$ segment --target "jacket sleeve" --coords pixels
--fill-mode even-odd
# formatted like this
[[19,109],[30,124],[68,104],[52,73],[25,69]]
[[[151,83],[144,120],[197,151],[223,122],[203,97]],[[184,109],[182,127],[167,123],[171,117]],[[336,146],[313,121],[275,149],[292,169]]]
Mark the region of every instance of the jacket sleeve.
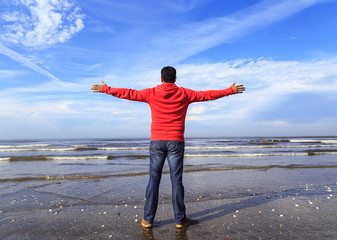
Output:
[[104,87],[103,85],[101,92],[114,96],[118,98],[127,99],[127,100],[144,102],[148,102],[149,96],[149,89],[138,90],[123,88],[113,88],[106,85]]
[[205,101],[214,100],[230,95],[234,94],[235,93],[233,88],[229,88],[221,90],[216,90],[200,91],[196,91],[188,89],[186,89],[187,91],[190,103],[197,102]]

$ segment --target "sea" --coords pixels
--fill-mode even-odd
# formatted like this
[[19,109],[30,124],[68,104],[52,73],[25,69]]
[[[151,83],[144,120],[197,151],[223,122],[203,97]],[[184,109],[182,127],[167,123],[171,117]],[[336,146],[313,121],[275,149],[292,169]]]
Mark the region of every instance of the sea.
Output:
[[[100,179],[114,177],[130,177],[148,174],[149,160],[148,148],[150,139],[135,138],[131,139],[95,139],[90,139],[8,140],[0,140],[0,183],[10,182],[75,180],[88,179]],[[337,168],[337,136],[329,137],[312,136],[310,137],[233,137],[211,138],[187,138],[185,142],[185,149],[184,172],[217,171],[243,171],[271,169],[275,168],[284,169]],[[164,173],[169,171],[167,163],[164,167]]]

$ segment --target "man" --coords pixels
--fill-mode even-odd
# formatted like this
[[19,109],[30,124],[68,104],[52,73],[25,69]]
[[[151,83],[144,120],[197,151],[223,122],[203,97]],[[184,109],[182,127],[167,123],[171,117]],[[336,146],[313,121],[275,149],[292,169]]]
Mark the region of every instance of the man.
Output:
[[222,90],[195,91],[181,87],[177,87],[175,83],[176,79],[176,69],[168,65],[161,70],[161,80],[162,84],[155,87],[141,90],[137,90],[122,88],[114,88],[107,86],[102,80],[102,85],[93,85],[91,89],[95,92],[100,92],[109,94],[119,98],[122,98],[134,101],[139,101],[148,103],[151,109],[152,118],[150,144],[149,150],[150,154],[149,181],[146,190],[146,200],[144,208],[144,217],[140,224],[144,227],[148,228],[152,227],[158,205],[159,187],[162,173],[162,169],[166,158],[168,159],[172,189],[172,202],[177,229],[189,225],[189,218],[186,217],[186,213],[184,201],[184,187],[182,181],[184,150],[184,141],[185,119],[189,104],[196,102],[213,100],[234,94],[242,93],[246,88],[242,85],[235,86],[236,82],[233,83],[230,88]]

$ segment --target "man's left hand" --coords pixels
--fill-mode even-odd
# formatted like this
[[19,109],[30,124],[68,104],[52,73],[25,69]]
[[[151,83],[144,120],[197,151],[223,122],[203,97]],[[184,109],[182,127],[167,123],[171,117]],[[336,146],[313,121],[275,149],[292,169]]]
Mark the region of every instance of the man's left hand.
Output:
[[235,86],[236,82],[236,80],[231,86],[231,88],[235,89],[234,90],[234,94],[243,93],[244,90],[245,92],[245,87],[243,85],[239,85]]

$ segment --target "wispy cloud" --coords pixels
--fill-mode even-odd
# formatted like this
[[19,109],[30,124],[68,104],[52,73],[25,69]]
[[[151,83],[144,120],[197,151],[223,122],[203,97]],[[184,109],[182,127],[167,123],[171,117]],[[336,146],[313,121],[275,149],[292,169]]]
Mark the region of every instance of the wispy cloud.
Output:
[[49,78],[57,82],[60,82],[60,80],[52,74],[51,73],[35,64],[20,54],[8,48],[1,43],[0,44],[0,53],[9,57],[13,60],[23,64],[24,65],[32,70]]
[[70,0],[33,0],[29,1],[21,0],[13,1],[12,5],[14,5],[15,9],[4,12],[0,15],[0,21],[2,25],[1,32],[1,40],[8,43],[21,44],[28,47],[39,47],[53,44],[61,42],[62,43],[71,38],[76,33],[80,31],[84,27],[82,14],[80,14],[80,9]]
[[153,59],[155,59],[156,63],[162,65],[168,62],[175,64],[187,58],[219,44],[228,43],[276,22],[283,20],[295,14],[300,11],[313,5],[325,1],[323,0],[300,0],[296,1],[290,0],[283,0],[271,1],[265,0],[231,15],[209,19],[205,21],[186,24],[167,32],[159,34],[152,41],[153,49],[152,53],[142,59],[144,64],[153,64]]

